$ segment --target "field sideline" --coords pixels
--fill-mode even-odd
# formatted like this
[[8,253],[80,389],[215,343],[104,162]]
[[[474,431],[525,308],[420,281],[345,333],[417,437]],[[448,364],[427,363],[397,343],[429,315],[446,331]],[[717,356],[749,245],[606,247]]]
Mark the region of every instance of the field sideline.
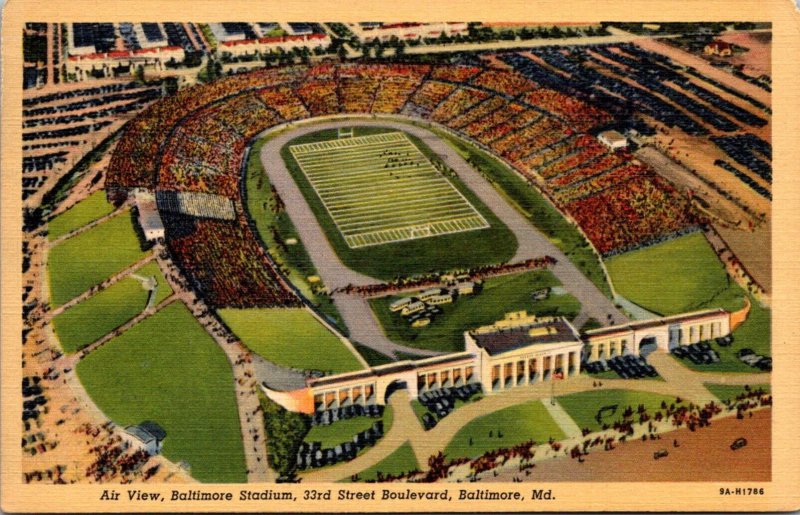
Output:
[[291,152],[349,246],[355,248],[486,228],[489,224],[457,189],[442,175],[416,146],[402,132],[392,132],[365,136],[294,145],[289,148]]

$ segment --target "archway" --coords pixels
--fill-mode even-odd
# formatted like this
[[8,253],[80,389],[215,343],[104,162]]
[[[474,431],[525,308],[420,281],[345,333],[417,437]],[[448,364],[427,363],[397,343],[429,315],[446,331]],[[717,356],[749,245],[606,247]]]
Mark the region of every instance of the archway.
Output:
[[658,340],[656,336],[648,336],[640,339],[639,349],[639,355],[645,358],[652,352],[658,348]]
[[399,390],[403,390],[408,388],[406,380],[396,379],[389,384],[386,389],[384,396],[384,403],[387,404],[390,396],[394,393]]

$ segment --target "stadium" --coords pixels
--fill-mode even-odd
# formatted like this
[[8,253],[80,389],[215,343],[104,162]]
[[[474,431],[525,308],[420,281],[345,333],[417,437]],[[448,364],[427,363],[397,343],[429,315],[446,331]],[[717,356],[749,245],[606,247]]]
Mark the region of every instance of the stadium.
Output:
[[[731,156],[724,181],[736,181],[736,208],[756,222],[769,209],[771,172],[768,116],[747,93],[733,98],[711,79],[702,79],[645,45],[621,43],[566,50],[555,47],[425,63],[413,59],[333,61],[261,67],[184,87],[142,108],[119,132],[102,164],[102,186],[90,184],[74,205],[57,207],[40,235],[46,258],[33,263],[45,275],[44,325],[56,339],[58,368],[108,421],[108,438],[121,433],[136,448],[151,428],[152,457],[137,456],[159,480],[215,482],[381,480],[436,481],[433,456],[444,452],[459,479],[486,477],[499,453],[535,462],[532,452],[579,448],[585,438],[639,438],[677,424],[695,427],[723,414],[720,403],[763,414],[770,407],[769,291],[733,259],[715,227],[717,213],[638,150],[654,149],[658,131],[648,134],[647,124]],[[142,479],[142,463],[131,473],[129,478]]]

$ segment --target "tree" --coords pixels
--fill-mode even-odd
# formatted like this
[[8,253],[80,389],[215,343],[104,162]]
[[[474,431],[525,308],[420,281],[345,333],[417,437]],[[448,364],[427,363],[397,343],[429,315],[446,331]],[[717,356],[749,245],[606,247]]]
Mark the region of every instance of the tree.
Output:
[[269,465],[283,477],[292,477],[296,468],[296,457],[303,439],[310,429],[310,419],[307,415],[288,411],[274,402],[262,396],[260,402],[263,412],[265,429],[267,437],[267,457]]
[[347,52],[344,46],[340,46],[337,51],[337,55],[339,59],[341,62],[345,62],[345,61],[347,57]]

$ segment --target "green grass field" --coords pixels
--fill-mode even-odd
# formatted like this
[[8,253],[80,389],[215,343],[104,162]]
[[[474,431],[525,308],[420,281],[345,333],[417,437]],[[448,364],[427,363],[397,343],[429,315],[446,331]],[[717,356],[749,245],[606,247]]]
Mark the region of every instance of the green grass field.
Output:
[[[349,419],[337,421],[327,426],[316,426],[312,427],[303,440],[309,442],[321,442],[322,448],[329,448],[345,442],[352,441],[353,436],[371,427],[379,419],[363,416]],[[391,406],[386,406],[382,417],[384,428],[384,435],[388,432],[393,422],[393,414]]]
[[723,266],[702,233],[692,233],[663,243],[610,258],[605,262],[616,289],[622,296],[652,312],[662,315],[676,314],[715,305],[715,301],[724,305],[718,307],[728,307],[736,301],[728,290],[731,286]]
[[246,482],[243,445],[236,405],[233,375],[224,353],[198,323],[182,303],[174,303],[91,353],[77,365],[77,374],[89,394],[102,411],[117,424],[125,426],[148,420],[155,421],[167,431],[167,437],[164,441],[163,454],[173,462],[185,461],[189,463],[192,476],[202,482]]
[[358,352],[367,362],[371,366],[377,366],[387,364],[395,361],[395,360],[369,347],[354,342],[353,345]]
[[473,458],[492,450],[510,447],[531,440],[537,443],[545,443],[552,437],[557,440],[563,439],[565,435],[540,401],[531,401],[500,410],[480,417],[470,422],[458,432],[447,446],[444,452],[448,459],[463,457]]
[[[268,181],[260,157],[261,148],[273,135],[260,139],[254,143],[248,157],[245,181],[245,204],[248,214],[255,224],[260,237],[265,244],[271,256],[280,266],[294,286],[346,335],[347,329],[330,297],[319,293],[307,279],[312,276],[318,276],[318,272],[312,262],[291,220],[279,202]],[[297,239],[297,244],[287,245],[286,240]],[[317,288],[325,285],[315,283]]]
[[[724,402],[729,400],[734,402],[738,395],[745,393],[745,388],[741,385],[728,385],[705,383],[704,386],[719,399]],[[760,389],[767,393],[771,392],[771,384],[756,384],[754,385],[750,385],[751,390],[756,390]]]
[[234,309],[228,308],[217,311],[225,323],[253,352],[278,365],[299,369],[318,370],[330,373],[346,372],[363,368],[357,359],[341,341],[321,324],[307,311],[301,308],[251,309]]
[[581,428],[588,428],[593,431],[602,430],[602,425],[595,418],[602,407],[617,405],[616,413],[609,412],[602,417],[602,423],[613,425],[614,421],[622,420],[622,414],[627,407],[631,406],[635,413],[639,405],[643,403],[651,415],[660,410],[662,401],[669,405],[675,403],[675,398],[651,393],[625,390],[592,390],[557,397],[557,401],[577,424]]
[[[72,353],[95,341],[139,314],[146,307],[149,297],[149,291],[144,289],[140,281],[132,277],[128,276],[104,290],[61,313],[53,319],[54,327],[65,353]],[[156,263],[149,263],[133,273],[143,277],[155,277],[158,285],[154,306],[173,293]]]
[[544,270],[492,278],[485,281],[483,291],[477,295],[460,297],[454,303],[441,305],[443,313],[427,326],[420,328],[412,328],[399,313],[391,313],[388,306],[400,297],[386,297],[369,300],[372,309],[387,335],[391,340],[417,348],[447,351],[459,351],[463,349],[463,332],[502,319],[505,313],[523,310],[542,315],[563,315],[570,319],[579,313],[580,307],[579,301],[569,294],[558,295],[552,294],[546,300],[534,301],[531,296],[532,291],[550,286],[557,286],[561,284],[550,271]]
[[432,130],[452,147],[477,170],[484,175],[507,200],[567,256],[574,265],[607,296],[611,298],[611,291],[601,266],[599,257],[594,253],[589,243],[577,228],[572,224],[534,188],[498,159],[471,144],[448,133],[434,128]]
[[375,481],[378,477],[379,472],[385,476],[390,474],[397,476],[407,472],[420,469],[419,465],[409,442],[406,442],[385,458],[378,463],[358,474],[358,481],[363,482]]
[[66,211],[57,216],[48,223],[48,237],[51,241],[71,232],[114,211],[114,206],[107,201],[104,191],[97,191],[89,196]]
[[[309,181],[291,154],[290,146],[328,140],[336,137],[336,130],[323,130],[296,138],[283,147],[281,154],[283,159],[325,232],[328,239],[345,265],[354,270],[384,280],[392,279],[399,275],[403,276],[474,267],[481,265],[507,262],[515,253],[517,245],[515,236],[472,192],[457,179],[448,177],[449,181],[489,224],[489,228],[358,248],[350,248]],[[414,136],[405,134],[428,160],[437,159],[430,149]],[[356,136],[362,136],[397,131],[388,129],[357,127]]]
[[356,248],[486,228],[488,224],[469,202],[458,192],[402,131],[294,145],[288,149],[312,186],[350,248]]
[[145,253],[141,248],[129,216],[122,215],[113,218],[89,230],[63,242],[50,249],[48,257],[48,268],[51,302],[54,307],[61,305],[144,257]]

